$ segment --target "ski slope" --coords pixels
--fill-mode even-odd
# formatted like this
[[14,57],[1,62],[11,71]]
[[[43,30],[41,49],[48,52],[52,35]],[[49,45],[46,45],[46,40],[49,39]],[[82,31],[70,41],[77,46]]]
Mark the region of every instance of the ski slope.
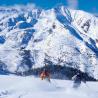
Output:
[[59,80],[53,79],[52,78],[51,83],[50,83],[45,80],[43,80],[43,81],[38,78],[36,78],[32,76],[23,77],[19,76],[9,75],[0,75],[0,98],[98,98],[98,82],[87,82],[86,84],[82,83],[80,87],[77,89],[73,88],[72,85],[73,87],[73,83],[72,81],[64,80]]

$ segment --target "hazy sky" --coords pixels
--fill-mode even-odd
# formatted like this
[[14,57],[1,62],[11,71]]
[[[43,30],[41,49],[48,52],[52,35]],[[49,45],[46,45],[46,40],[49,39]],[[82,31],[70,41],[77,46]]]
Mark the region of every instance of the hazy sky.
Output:
[[45,9],[48,9],[53,7],[59,4],[62,4],[69,7],[73,9],[79,9],[87,11],[93,13],[98,13],[98,0],[0,0],[0,6],[4,5],[8,5],[6,6],[11,5],[24,4],[22,5],[26,4],[24,5],[29,4],[35,4],[37,6],[41,7]]

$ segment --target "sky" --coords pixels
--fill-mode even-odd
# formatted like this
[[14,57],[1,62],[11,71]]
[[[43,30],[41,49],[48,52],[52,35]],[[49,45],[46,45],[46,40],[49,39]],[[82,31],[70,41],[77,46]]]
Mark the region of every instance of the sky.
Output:
[[49,9],[56,6],[57,5],[61,4],[73,9],[77,9],[82,10],[89,12],[98,14],[98,0],[0,0],[0,6],[6,6],[21,5],[34,4],[38,7],[44,8],[45,9]]

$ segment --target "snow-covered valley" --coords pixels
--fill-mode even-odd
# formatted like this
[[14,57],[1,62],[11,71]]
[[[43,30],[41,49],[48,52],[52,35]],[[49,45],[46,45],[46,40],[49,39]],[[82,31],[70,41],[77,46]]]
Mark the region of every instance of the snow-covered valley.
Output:
[[46,80],[42,80],[38,78],[36,78],[32,76],[23,77],[19,76],[9,75],[0,75],[0,98],[56,98],[54,97],[59,98],[66,98],[64,97],[69,98],[98,98],[98,82],[88,82],[85,84],[86,83],[81,83],[81,86],[78,88],[77,89],[73,88],[73,81],[63,80],[51,79],[51,83],[47,82]]

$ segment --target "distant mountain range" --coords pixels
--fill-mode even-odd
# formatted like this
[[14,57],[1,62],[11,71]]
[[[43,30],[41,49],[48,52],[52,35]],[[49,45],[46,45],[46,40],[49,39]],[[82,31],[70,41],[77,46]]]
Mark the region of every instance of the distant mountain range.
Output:
[[1,70],[5,70],[10,72],[14,72],[18,71],[20,72],[27,71],[34,68],[39,68],[45,66],[45,60],[50,60],[53,64],[58,65],[65,66],[80,70],[81,71],[86,73],[92,77],[98,79],[98,18],[93,15],[90,14],[83,11],[69,9],[63,6],[59,6],[55,8],[48,10],[41,9],[33,7],[27,7],[21,6],[23,7],[19,7],[13,8],[15,7],[8,7],[10,8],[4,7],[0,8],[0,68]]

